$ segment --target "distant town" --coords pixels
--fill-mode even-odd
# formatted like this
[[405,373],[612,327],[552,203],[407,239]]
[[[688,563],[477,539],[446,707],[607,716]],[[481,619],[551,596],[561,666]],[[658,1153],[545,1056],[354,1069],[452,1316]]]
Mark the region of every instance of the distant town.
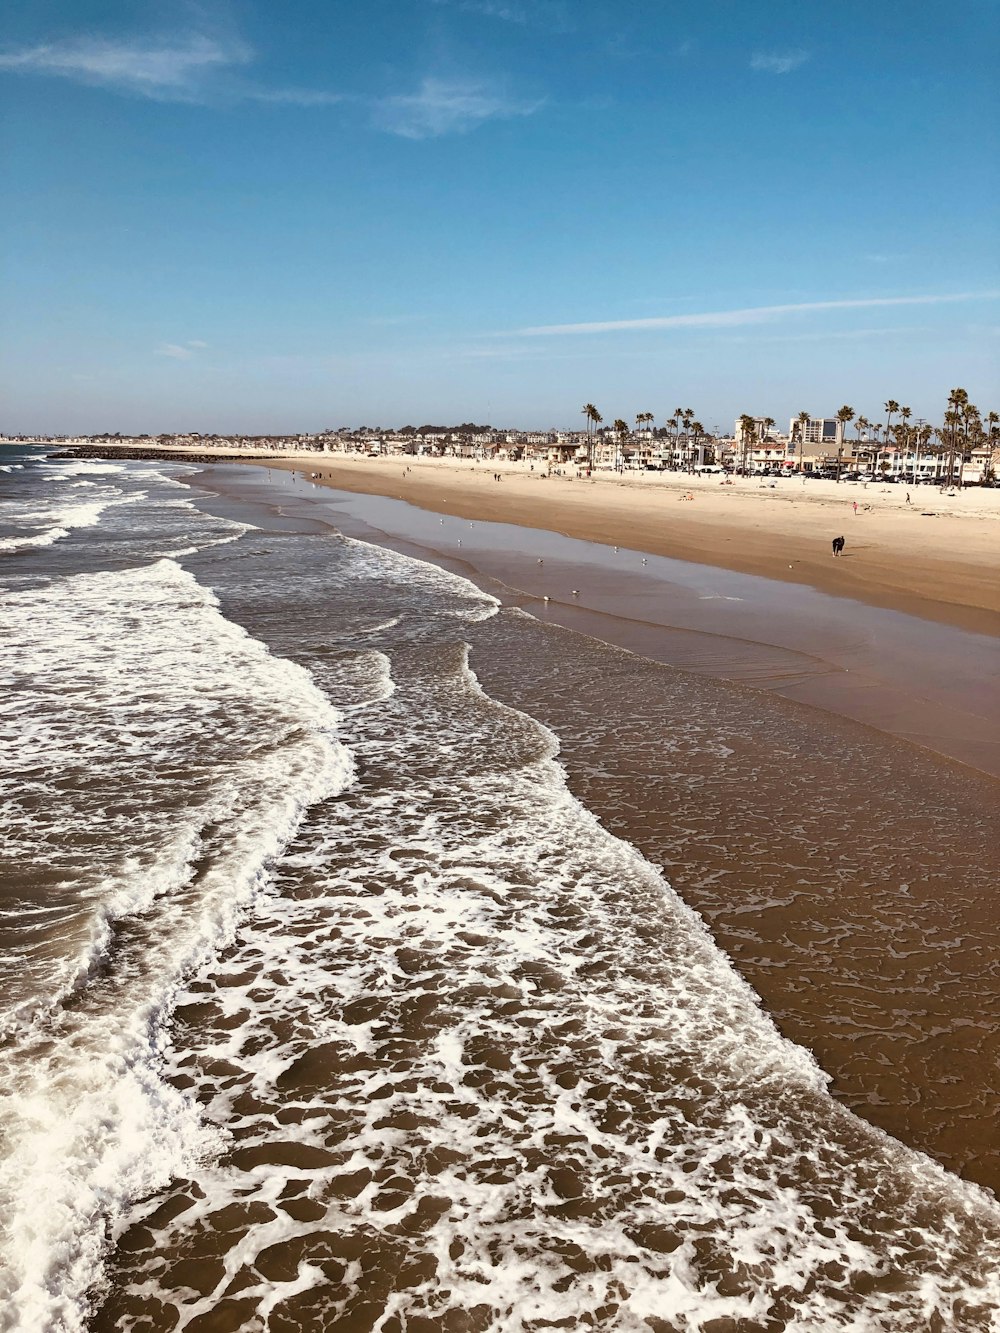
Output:
[[875,423],[845,406],[831,416],[816,416],[804,411],[789,421],[788,431],[780,431],[774,418],[742,414],[729,435],[708,433],[690,409],[677,409],[662,427],[654,425],[653,413],[639,413],[632,425],[620,418],[607,425],[593,403],[582,407],[586,427],[577,431],[526,431],[466,423],[454,426],[342,427],[314,433],[283,435],[205,434],[198,432],[157,435],[100,434],[83,436],[35,437],[0,435],[0,442],[32,442],[79,446],[247,452],[308,452],[375,457],[452,457],[489,462],[529,462],[547,469],[572,467],[582,471],[709,471],[771,476],[791,474],[840,479],[874,479],[943,485],[996,485],[1000,462],[1000,417],[993,411],[984,417],[961,390],[953,390],[942,426],[911,420],[911,410],[892,401],[886,404],[886,421]]

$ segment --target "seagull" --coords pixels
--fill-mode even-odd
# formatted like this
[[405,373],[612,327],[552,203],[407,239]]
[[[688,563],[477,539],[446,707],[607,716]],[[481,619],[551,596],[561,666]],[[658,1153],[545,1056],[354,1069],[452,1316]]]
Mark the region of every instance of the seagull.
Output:
[[574,596],[578,596],[579,594],[578,590],[573,589],[575,590],[572,590],[572,595]]
[[549,596],[545,595],[547,596],[543,596],[543,602],[548,603],[550,600]]
[[539,558],[536,563],[540,565],[543,564],[543,559]]
[[647,559],[645,558],[642,559],[642,563],[643,565],[647,564]]

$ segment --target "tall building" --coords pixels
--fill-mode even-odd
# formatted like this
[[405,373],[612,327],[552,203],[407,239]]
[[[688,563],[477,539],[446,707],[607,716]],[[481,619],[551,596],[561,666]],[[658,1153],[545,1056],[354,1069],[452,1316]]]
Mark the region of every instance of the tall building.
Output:
[[[804,424],[804,436],[803,443],[809,445],[831,445],[838,448],[843,442],[843,424],[836,418],[811,418]],[[797,417],[790,420],[789,439],[797,438],[799,427],[799,423]]]
[[[780,442],[783,438],[780,433],[776,433],[774,426],[768,429],[767,424],[768,419],[763,417],[753,417],[757,438],[761,440],[768,436]],[[736,419],[734,426],[733,437],[738,440],[741,435],[741,419]]]

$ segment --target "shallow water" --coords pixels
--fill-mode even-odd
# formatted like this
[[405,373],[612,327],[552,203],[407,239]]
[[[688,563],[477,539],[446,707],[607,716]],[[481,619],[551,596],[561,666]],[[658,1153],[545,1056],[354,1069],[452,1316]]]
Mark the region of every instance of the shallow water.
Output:
[[[13,788],[13,827],[24,840],[7,961],[22,980],[2,1053],[5,1304],[14,1328],[528,1329],[572,1326],[652,1330],[993,1327],[999,1292],[1000,1215],[992,1198],[868,1124],[830,1096],[813,1055],[782,1037],[743,976],[654,861],[702,892],[698,907],[745,958],[764,945],[768,866],[797,841],[770,845],[750,799],[817,729],[779,702],[717,715],[721,685],[691,678],[511,610],[454,574],[243,501],[225,516],[191,506],[154,468],[131,466],[117,483],[127,501],[80,534],[21,549],[8,577],[10,601],[27,626],[10,668],[22,668],[32,641],[51,645],[17,681],[29,707],[11,716],[13,752],[26,775]],[[801,876],[802,923],[853,936],[831,926],[830,870],[819,855]],[[775,949],[762,971],[802,985],[824,953],[819,937]],[[826,740],[875,780],[895,770],[879,748],[866,751],[860,728]],[[876,863],[853,889],[894,902],[900,886]],[[976,898],[964,866],[950,868],[956,903]],[[849,1023],[851,998],[831,1017],[835,1032]],[[27,719],[35,748],[16,751]]]

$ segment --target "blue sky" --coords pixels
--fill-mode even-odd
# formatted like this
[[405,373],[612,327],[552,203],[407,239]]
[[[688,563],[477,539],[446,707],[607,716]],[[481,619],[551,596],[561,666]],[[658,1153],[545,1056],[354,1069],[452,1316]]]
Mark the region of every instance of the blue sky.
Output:
[[468,420],[539,427],[577,425],[586,400],[609,419],[690,406],[710,429],[746,411],[784,421],[801,410],[831,414],[844,402],[873,418],[890,396],[936,422],[949,389],[961,384],[984,411],[1000,407],[1000,255],[998,215],[1000,8],[996,0],[754,1],[566,0],[242,0],[158,3],[148,0],[17,0],[0,31],[3,311],[0,324],[4,398],[0,431],[308,430],[340,425]]

